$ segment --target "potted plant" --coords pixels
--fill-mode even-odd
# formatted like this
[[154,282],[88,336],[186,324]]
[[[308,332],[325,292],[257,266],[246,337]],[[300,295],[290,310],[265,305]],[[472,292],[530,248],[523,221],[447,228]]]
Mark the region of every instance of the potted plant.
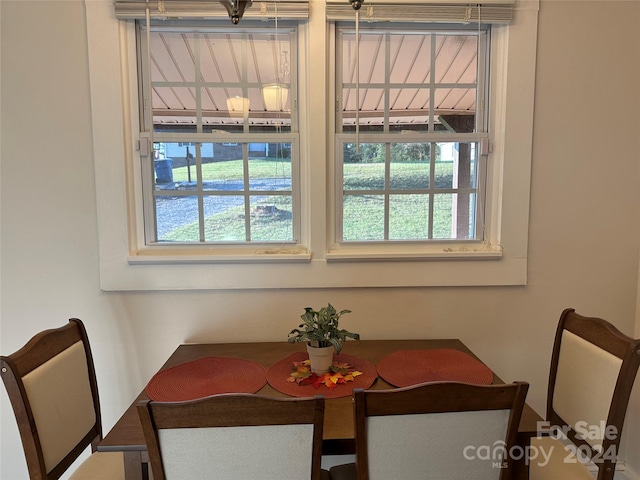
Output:
[[305,313],[301,315],[302,323],[288,334],[288,343],[306,342],[312,371],[318,375],[326,373],[332,365],[334,351],[340,353],[343,343],[348,338],[359,340],[359,334],[350,332],[339,328],[339,320],[341,316],[352,311],[346,309],[339,312],[330,304],[316,311],[309,307],[305,307]]

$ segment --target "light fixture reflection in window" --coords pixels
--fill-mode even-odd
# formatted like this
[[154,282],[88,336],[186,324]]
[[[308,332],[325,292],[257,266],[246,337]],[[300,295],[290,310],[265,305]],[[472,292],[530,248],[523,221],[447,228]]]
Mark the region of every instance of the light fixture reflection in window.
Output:
[[239,117],[248,118],[248,114],[250,105],[249,99],[244,97],[234,96],[226,99],[228,111],[230,116],[235,117]]
[[262,93],[267,111],[284,111],[287,102],[289,90],[286,86],[276,83],[263,85]]

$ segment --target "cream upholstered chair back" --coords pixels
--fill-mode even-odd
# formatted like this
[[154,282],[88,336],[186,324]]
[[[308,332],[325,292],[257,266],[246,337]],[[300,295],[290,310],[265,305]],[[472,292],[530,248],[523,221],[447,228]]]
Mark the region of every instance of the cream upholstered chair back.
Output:
[[500,456],[504,447],[510,413],[509,409],[469,412],[458,412],[370,417],[366,419],[369,479],[474,479],[495,480],[499,479],[502,462]]
[[166,479],[197,479],[216,478],[232,480],[241,480],[262,478],[275,480],[286,479],[305,479],[310,477],[312,463],[313,425],[280,425],[276,426],[259,426],[169,429],[160,429],[158,433],[164,471]]
[[552,403],[553,412],[566,421],[568,425],[578,432],[588,426],[590,433],[584,438],[591,446],[602,445],[605,431],[600,425],[606,425],[617,381],[622,365],[622,359],[593,344],[568,330],[563,330],[561,336],[561,347],[558,358],[555,385],[553,392]]
[[[640,363],[640,340],[635,340],[623,334],[610,323],[600,318],[588,317],[577,314],[574,309],[565,309],[561,315],[556,332],[550,370],[547,404],[547,419],[551,427],[551,437],[532,439],[532,445],[539,449],[558,450],[557,461],[549,461],[544,466],[535,461],[530,468],[531,478],[562,478],[568,475],[579,475],[574,471],[588,472],[580,460],[591,460],[597,471],[597,479],[602,480],[613,479],[623,425],[632,388]],[[561,447],[569,441],[573,443],[568,452]],[[579,456],[572,456],[571,452],[578,452]]]
[[223,394],[192,401],[167,403],[144,401],[137,405],[147,443],[154,480],[210,479],[245,480],[321,479],[322,434],[324,413],[324,397],[297,399],[272,398],[246,394]]
[[37,429],[47,471],[51,471],[84,437],[96,424],[96,417],[86,359],[86,354],[83,344],[80,340],[21,378],[26,392]]
[[506,385],[483,386],[451,382],[438,382],[392,390],[355,390],[354,395],[354,407],[356,422],[356,456],[357,478],[374,480],[383,479],[483,480],[507,478],[512,468],[512,461],[506,454],[515,443],[518,426],[529,384],[522,382]]
[[[102,437],[99,401],[93,361],[86,331],[81,321],[72,318],[67,325],[57,329],[47,330],[36,335],[21,349],[9,356],[2,358],[2,375],[18,424],[31,479],[58,479],[90,444],[94,451]],[[125,473],[121,455],[102,455],[91,460],[91,464],[101,462],[100,474],[91,471],[91,466],[80,467],[94,478],[102,478],[103,473],[121,479]]]

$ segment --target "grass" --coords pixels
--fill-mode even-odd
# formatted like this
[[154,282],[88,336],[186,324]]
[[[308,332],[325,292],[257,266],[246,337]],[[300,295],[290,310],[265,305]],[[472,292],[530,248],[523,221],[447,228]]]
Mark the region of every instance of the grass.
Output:
[[[293,225],[291,209],[291,198],[283,196],[268,196],[250,206],[250,221],[251,241],[268,242],[276,242],[291,241],[293,237]],[[233,207],[221,213],[207,217],[204,223],[205,240],[209,242],[246,242],[245,225],[245,214],[244,207]],[[193,222],[178,228],[164,236],[163,240],[170,241],[199,242],[199,226],[197,222]],[[262,212],[260,206],[275,206],[274,211]]]
[[[344,239],[348,241],[382,240],[384,236],[384,195],[345,194],[344,207]],[[293,237],[293,227],[290,197],[268,195],[251,205],[249,221],[252,241],[267,242],[291,241]],[[429,194],[391,194],[389,204],[390,212],[389,239],[394,240],[423,240],[428,238],[428,224]],[[245,242],[245,212],[243,207],[233,207],[223,212],[205,218],[205,241]],[[344,190],[371,190],[384,188],[384,164],[369,163],[365,164],[345,164],[344,169]],[[429,185],[429,166],[425,163],[393,163],[391,188],[401,191],[408,190],[427,189]],[[433,238],[449,238],[451,230],[453,194],[435,194],[434,199],[434,215]],[[252,159],[249,163],[250,178],[291,178],[291,162],[275,159]],[[243,177],[243,163],[239,160],[202,164],[202,171],[204,180],[229,181],[241,181]],[[177,228],[165,236],[161,240],[199,242],[199,228],[197,222]],[[435,188],[452,188],[452,163],[436,164]],[[173,169],[174,182],[183,182],[187,180],[187,167]],[[259,210],[261,205],[274,205],[276,210],[266,212]],[[192,179],[195,179],[195,167],[192,166]]]
[[[249,159],[249,173],[251,178],[291,178],[291,161],[287,159],[265,158],[267,159]],[[243,165],[241,160],[235,160],[231,161],[227,161],[206,163],[202,164],[202,176],[204,180],[229,181],[235,180],[240,181],[243,179]],[[188,175],[187,166],[173,169],[173,180],[176,182],[184,182],[188,181]],[[193,182],[196,178],[196,165],[191,165],[191,178]]]

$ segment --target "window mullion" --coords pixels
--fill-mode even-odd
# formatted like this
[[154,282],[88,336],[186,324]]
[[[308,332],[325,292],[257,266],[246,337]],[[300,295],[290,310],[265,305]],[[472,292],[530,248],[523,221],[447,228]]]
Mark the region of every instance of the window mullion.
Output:
[[391,36],[387,33],[385,36],[385,73],[384,96],[384,125],[383,129],[385,133],[389,133],[390,129],[390,86],[391,80],[390,76],[391,64]]
[[[434,34],[430,34],[430,56],[429,79],[429,108],[428,131],[432,133],[435,132],[435,113],[434,115],[435,107],[435,71],[437,51],[436,50],[436,40],[437,36]],[[430,226],[433,224],[430,220]],[[432,238],[430,234],[428,238]]]
[[[195,86],[196,126],[196,132],[199,134],[203,133],[202,106],[202,94],[201,59],[201,55],[200,44],[202,36],[197,32],[193,34],[194,50],[194,56],[193,60],[194,64]],[[204,199],[202,176],[202,154],[201,143],[196,143],[196,161],[197,183],[198,226],[199,234],[199,241],[204,242],[206,237],[205,230]]]
[[197,179],[196,186],[198,209],[198,216],[199,238],[202,243],[206,240],[204,207],[204,194],[202,168],[202,145],[199,141],[195,146],[196,156],[196,175]]
[[[250,34],[243,34],[243,41],[241,45],[241,77],[240,81],[242,90],[242,96],[245,100],[249,98],[248,91],[248,66],[249,52],[248,43],[250,39]],[[245,109],[243,116],[243,133],[249,133],[249,116]],[[244,147],[243,149],[243,155],[244,153]]]
[[477,97],[476,132],[487,132],[488,115],[487,102],[488,101],[486,93],[488,89],[486,87],[487,77],[486,73],[489,69],[488,62],[489,58],[488,51],[488,40],[487,29],[478,30],[477,49],[478,53],[477,72]]
[[243,176],[244,178],[243,187],[245,226],[245,237],[247,242],[251,242],[251,205],[250,188],[249,173],[248,143],[244,142],[242,144],[243,170]]
[[390,144],[388,141],[385,145],[385,170],[384,193],[384,239],[389,241],[390,217],[390,190],[391,176],[390,167],[391,153]]
[[201,69],[201,60],[200,62],[201,53],[200,44],[202,37],[199,33],[194,33],[193,37],[194,45],[194,60],[196,92],[195,91],[196,96],[195,100],[196,104],[196,129],[197,133],[203,133],[202,95],[202,90],[204,87],[202,82]]
[[335,89],[335,109],[334,113],[335,117],[335,133],[341,133],[343,126],[343,89],[344,71],[343,67],[344,63],[344,35],[342,31],[338,30],[336,35],[337,37],[335,45],[336,53],[335,58],[340,60],[336,62],[335,69],[335,77],[334,81]]
[[433,239],[434,208],[435,198],[435,169],[436,147],[436,143],[431,141],[430,146],[430,155],[429,162],[430,160],[429,177],[429,197],[428,220],[428,239]]

